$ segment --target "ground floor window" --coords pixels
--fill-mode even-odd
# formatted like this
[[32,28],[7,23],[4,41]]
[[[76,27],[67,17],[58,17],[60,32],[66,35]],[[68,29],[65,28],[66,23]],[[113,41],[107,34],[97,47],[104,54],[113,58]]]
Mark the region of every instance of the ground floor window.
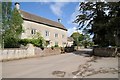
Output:
[[46,41],[46,46],[47,48],[50,44],[50,41]]
[[58,42],[55,42],[55,47],[58,47]]

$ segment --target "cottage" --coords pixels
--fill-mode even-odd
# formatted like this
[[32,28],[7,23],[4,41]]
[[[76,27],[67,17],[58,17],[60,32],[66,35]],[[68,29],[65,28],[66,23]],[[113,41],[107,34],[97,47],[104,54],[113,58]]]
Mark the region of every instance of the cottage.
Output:
[[68,37],[67,40],[67,46],[69,47],[73,46],[74,40],[72,37]]
[[20,10],[20,5],[19,3],[15,3],[16,8],[19,10],[22,17],[24,21],[23,22],[23,27],[24,31],[21,36],[21,39],[28,39],[32,38],[32,36],[36,34],[38,31],[46,41],[48,43],[48,47],[54,46],[57,45],[62,47],[66,46],[67,40],[67,29],[59,22],[54,21],[38,16],[35,15],[24,11],[22,10]]

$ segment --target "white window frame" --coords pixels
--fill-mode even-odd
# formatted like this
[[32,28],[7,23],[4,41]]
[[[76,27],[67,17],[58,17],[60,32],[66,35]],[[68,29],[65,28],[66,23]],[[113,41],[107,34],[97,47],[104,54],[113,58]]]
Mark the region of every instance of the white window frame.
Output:
[[48,36],[50,36],[50,32],[46,30],[45,33],[46,38]]

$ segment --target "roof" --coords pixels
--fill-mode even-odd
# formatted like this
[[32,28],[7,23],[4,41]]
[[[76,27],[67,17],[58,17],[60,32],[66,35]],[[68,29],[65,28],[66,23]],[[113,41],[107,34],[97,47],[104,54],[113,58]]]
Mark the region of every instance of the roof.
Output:
[[38,23],[50,26],[51,27],[53,27],[65,30],[67,31],[67,30],[61,23],[50,20],[39,16],[37,16],[33,14],[20,10],[20,12],[22,16],[23,19],[26,20],[32,21]]
[[75,40],[71,37],[69,37],[68,36],[67,41],[71,42]]

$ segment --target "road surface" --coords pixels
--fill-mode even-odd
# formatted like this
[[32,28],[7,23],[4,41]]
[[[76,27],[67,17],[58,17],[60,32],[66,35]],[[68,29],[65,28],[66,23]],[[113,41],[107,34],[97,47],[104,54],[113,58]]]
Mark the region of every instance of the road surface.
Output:
[[[77,70],[78,70],[79,65],[83,64],[88,60],[89,60],[90,57],[86,57],[79,55],[78,55],[71,53],[65,53],[67,54],[56,55],[44,57],[31,58],[27,59],[15,60],[13,61],[3,62],[2,67],[3,72],[2,77],[5,78],[59,78],[60,76],[53,75],[52,73],[55,71],[62,71],[66,73],[64,76],[64,78],[72,78],[76,76],[71,73],[73,72]],[[111,60],[114,61],[112,66],[115,67],[116,67],[118,63],[117,64],[116,60],[117,59]],[[110,74],[110,77],[116,78],[119,76],[116,74],[112,76],[111,75],[113,74]],[[110,60],[109,62],[111,62]],[[114,63],[115,61],[116,63]],[[103,63],[102,64],[103,66]]]

